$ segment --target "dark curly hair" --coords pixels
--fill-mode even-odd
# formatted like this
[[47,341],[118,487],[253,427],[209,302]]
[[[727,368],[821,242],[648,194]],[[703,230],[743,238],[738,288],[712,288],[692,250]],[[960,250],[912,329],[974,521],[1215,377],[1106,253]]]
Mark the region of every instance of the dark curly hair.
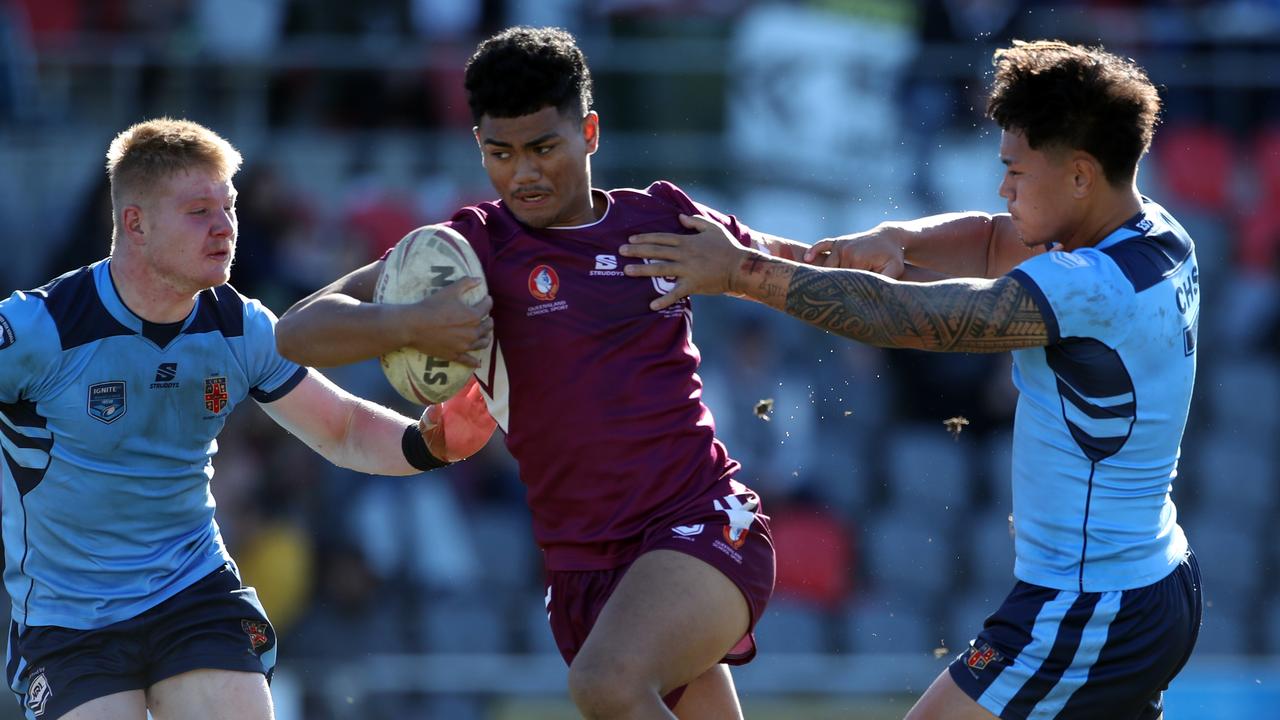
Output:
[[1031,42],[1015,41],[1012,47],[998,50],[994,53],[995,76],[986,112],[1002,129],[1023,132],[1031,149],[1054,148],[1083,150],[1098,159],[1111,185],[1131,183],[1140,157],[1149,149],[1161,106],[1159,95],[1143,69],[1130,60],[1113,55],[1100,47],[1088,48],[1057,41],[1042,40]]
[[571,34],[560,28],[539,28],[520,26],[507,29],[481,43],[466,65],[464,83],[473,120],[478,124],[483,115],[499,118],[512,118],[534,113],[547,106],[554,106],[563,114],[584,117],[592,105],[592,81],[585,57]]

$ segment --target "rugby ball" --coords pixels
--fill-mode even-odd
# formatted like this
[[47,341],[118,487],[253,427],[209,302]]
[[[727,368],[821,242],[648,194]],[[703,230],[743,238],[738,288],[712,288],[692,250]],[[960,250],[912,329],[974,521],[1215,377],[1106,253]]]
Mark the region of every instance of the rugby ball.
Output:
[[[376,303],[406,304],[421,301],[450,284],[464,278],[477,278],[482,282],[461,297],[466,303],[475,304],[483,300],[488,293],[479,259],[465,238],[445,225],[428,225],[414,230],[401,239],[385,259],[372,297]],[[391,385],[407,400],[424,405],[441,402],[453,396],[465,385],[473,370],[462,364],[427,355],[410,346],[387,353],[381,357],[381,366]]]

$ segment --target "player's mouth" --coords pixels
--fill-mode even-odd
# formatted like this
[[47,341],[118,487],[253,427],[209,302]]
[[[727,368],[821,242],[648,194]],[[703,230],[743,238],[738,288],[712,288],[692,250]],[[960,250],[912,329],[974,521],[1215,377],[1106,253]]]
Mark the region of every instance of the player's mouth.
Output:
[[531,191],[520,191],[513,194],[513,199],[520,204],[527,207],[538,207],[546,204],[551,199],[551,193],[539,190],[533,190]]

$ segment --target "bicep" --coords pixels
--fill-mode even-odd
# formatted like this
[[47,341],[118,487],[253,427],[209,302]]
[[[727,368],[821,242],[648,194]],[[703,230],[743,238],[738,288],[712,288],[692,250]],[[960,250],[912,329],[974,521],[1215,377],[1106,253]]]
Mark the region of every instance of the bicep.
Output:
[[374,293],[383,265],[384,260],[380,259],[347,274],[321,288],[299,301],[288,311],[286,315],[304,307],[323,297],[333,295],[345,295],[362,302],[372,302]]
[[995,280],[970,283],[942,283],[922,287],[933,294],[930,305],[937,327],[950,329],[936,334],[942,343],[929,349],[962,352],[997,352],[1049,345],[1050,339],[1049,329],[1040,308],[1032,294],[1018,281],[1010,277],[1002,277]]
[[1040,246],[1030,247],[1023,243],[1008,214],[992,215],[992,227],[988,248],[987,269],[986,278],[1000,278],[1026,260],[1045,252],[1046,248]]

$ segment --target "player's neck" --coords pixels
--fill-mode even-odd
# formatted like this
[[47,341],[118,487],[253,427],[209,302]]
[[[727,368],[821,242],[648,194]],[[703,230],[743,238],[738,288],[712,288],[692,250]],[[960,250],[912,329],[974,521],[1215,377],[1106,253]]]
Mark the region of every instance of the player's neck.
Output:
[[167,324],[181,321],[189,315],[195,303],[195,294],[182,292],[176,289],[143,261],[124,254],[112,255],[108,269],[116,291],[124,305],[133,313],[144,320],[158,324]]
[[1064,243],[1064,249],[1069,250],[1095,246],[1141,211],[1141,197],[1134,185],[1123,189],[1107,189],[1086,216],[1072,242]]

